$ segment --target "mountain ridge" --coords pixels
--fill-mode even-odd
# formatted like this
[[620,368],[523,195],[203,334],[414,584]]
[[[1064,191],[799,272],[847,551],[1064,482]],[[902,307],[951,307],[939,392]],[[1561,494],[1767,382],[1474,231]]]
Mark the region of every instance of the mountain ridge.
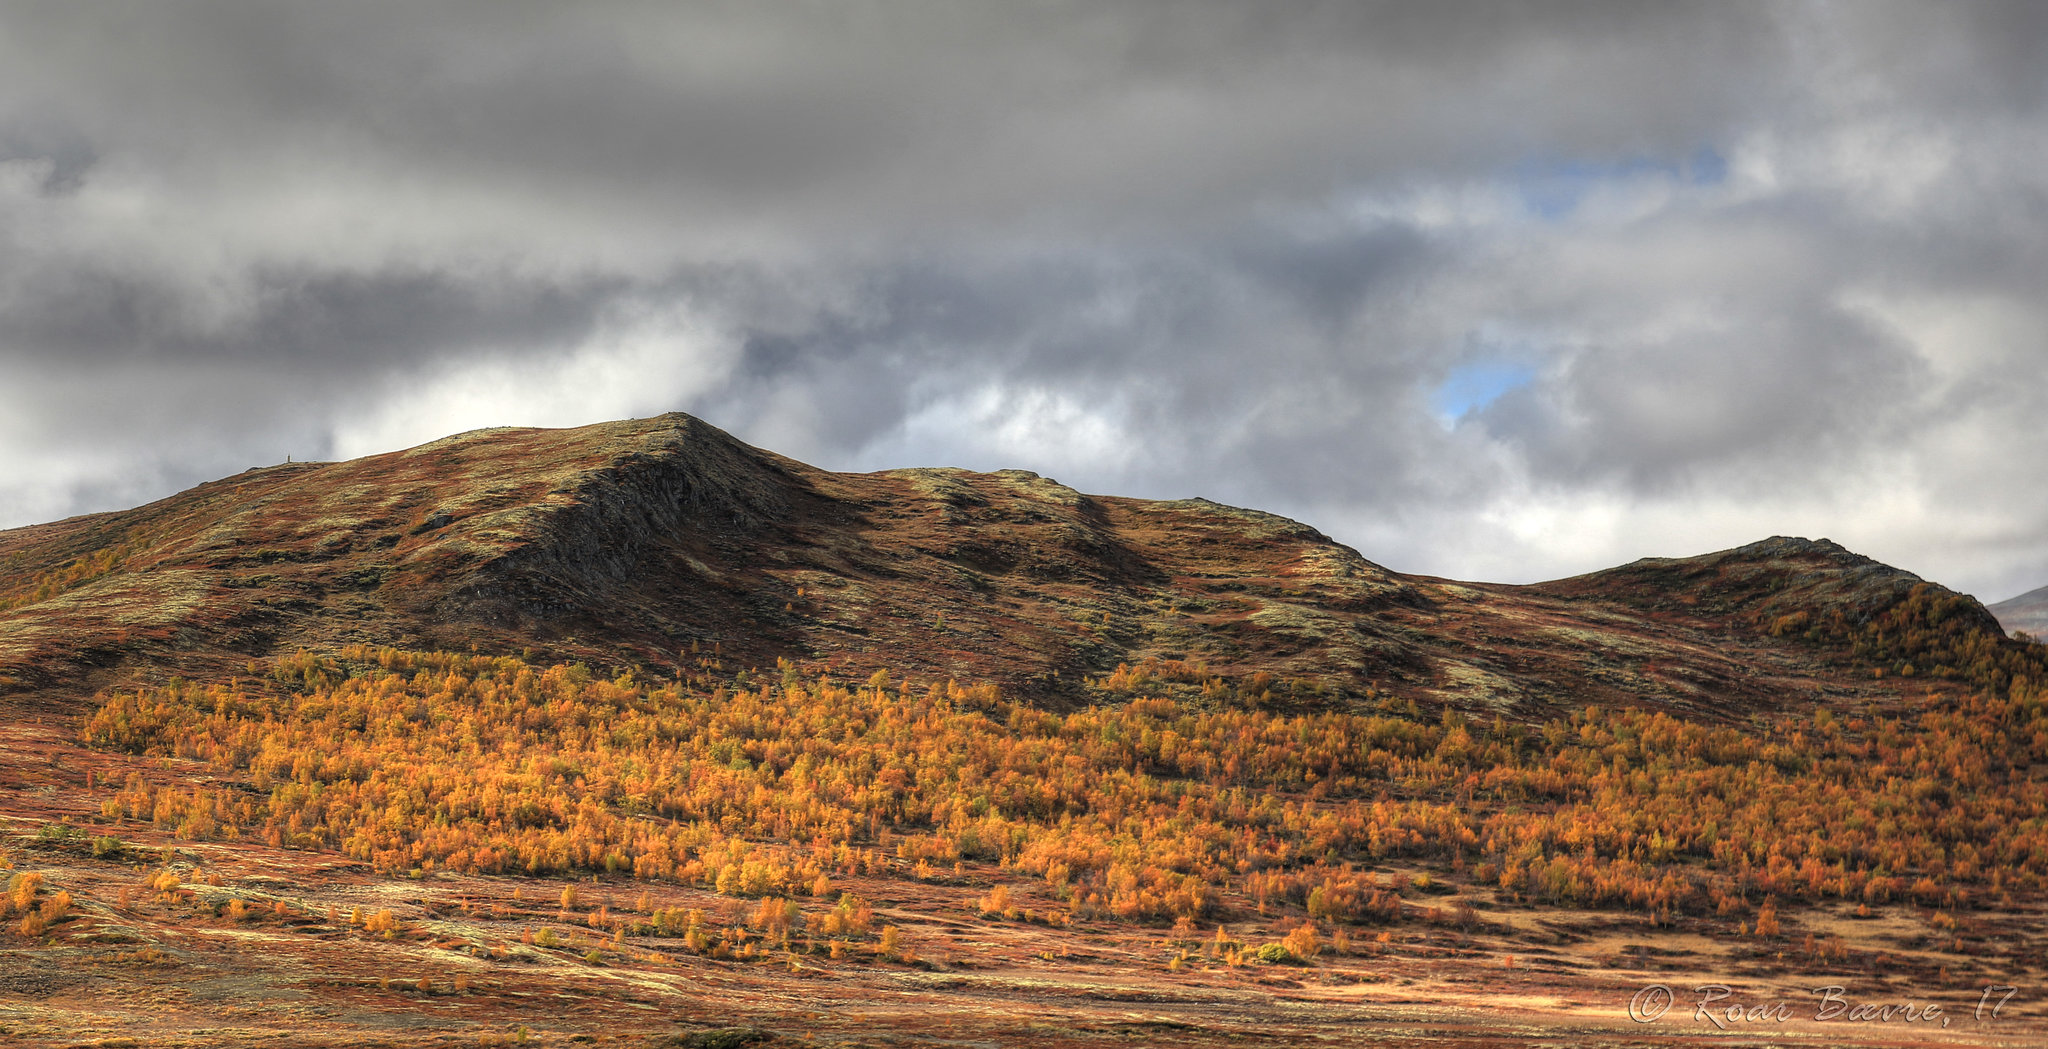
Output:
[[[1934,584],[1822,541],[1778,537],[1694,558],[1658,558],[1534,586],[1469,583],[1391,572],[1301,521],[1199,499],[1156,501],[1086,494],[1032,472],[917,468],[836,474],[743,443],[702,420],[675,414],[567,429],[489,428],[357,460],[255,468],[134,509],[0,532],[0,692],[75,699],[140,674],[230,672],[239,661],[300,647],[378,644],[516,652],[673,674],[704,652],[743,667],[790,660],[860,677],[881,666],[926,678],[992,679],[1017,695],[1060,706],[1089,699],[1088,681],[1125,663],[1175,661],[1226,677],[1268,676],[1272,703],[1356,703],[1395,698],[1522,716],[1570,701],[1652,702],[1705,715],[1773,707],[1793,695],[1864,695],[1880,687],[1817,655],[1830,638],[1802,645],[1791,625],[1801,614],[1855,627]],[[2003,632],[1975,600],[1941,589],[1968,630]]]

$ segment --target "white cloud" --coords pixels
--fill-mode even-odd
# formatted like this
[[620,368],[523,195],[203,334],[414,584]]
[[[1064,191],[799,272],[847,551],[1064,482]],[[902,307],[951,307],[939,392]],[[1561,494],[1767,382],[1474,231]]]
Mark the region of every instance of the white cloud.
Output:
[[993,383],[971,389],[940,394],[906,416],[894,431],[860,451],[859,458],[876,468],[945,465],[984,469],[1027,468],[1064,480],[1082,474],[1094,477],[1127,474],[1145,459],[1146,435],[1131,428],[1121,396],[1113,392],[1090,400],[1070,391]]
[[[1097,492],[1214,497],[1294,513],[1397,568],[1521,580],[1794,532],[1822,534],[1965,587],[2018,592],[2048,579],[2048,496],[2036,482],[2048,407],[2048,102],[2039,95],[2042,24],[2021,7],[1864,4],[1555,6],[1331,5],[1280,15],[1224,6],[1164,16],[1146,5],[906,5],[816,21],[766,6],[529,10],[498,4],[381,11],[338,5],[253,10],[195,2],[139,8],[121,27],[62,5],[10,18],[0,63],[0,525],[124,505],[260,461],[380,451],[488,424],[564,425],[683,408],[774,449],[842,469],[921,464],[1032,468]],[[1494,360],[1528,365],[1534,378],[1447,427],[1431,416],[1430,394],[1457,370]]]
[[675,410],[725,381],[737,361],[732,339],[709,320],[682,308],[615,310],[587,342],[568,353],[534,359],[501,360],[486,356],[397,377],[355,416],[339,418],[332,427],[334,455],[348,458],[405,448],[459,432],[493,426],[569,427],[618,418],[647,416]]

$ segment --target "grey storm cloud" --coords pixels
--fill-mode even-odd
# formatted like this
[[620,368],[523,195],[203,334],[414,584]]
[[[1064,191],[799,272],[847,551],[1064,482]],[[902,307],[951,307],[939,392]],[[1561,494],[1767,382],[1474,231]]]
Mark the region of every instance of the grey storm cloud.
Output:
[[482,424],[560,424],[687,409],[758,443],[838,469],[930,464],[1036,468],[1090,491],[1220,498],[1301,516],[1396,568],[1502,579],[1539,579],[1650,554],[1686,554],[1779,532],[1821,534],[1996,600],[2048,578],[2048,497],[2032,479],[2048,447],[2048,258],[2048,16],[2038,4],[905,3],[0,5],[0,527],[129,504],[262,461],[371,452]]

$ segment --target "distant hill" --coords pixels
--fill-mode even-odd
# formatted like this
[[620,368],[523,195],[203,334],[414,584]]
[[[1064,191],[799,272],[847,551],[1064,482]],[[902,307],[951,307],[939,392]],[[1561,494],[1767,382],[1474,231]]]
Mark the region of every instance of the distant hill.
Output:
[[2024,632],[2038,639],[2048,639],[2048,585],[2013,598],[1987,607],[2006,631]]
[[1126,663],[1179,660],[1230,677],[1270,676],[1273,703],[1358,703],[1390,698],[1520,714],[1581,702],[1650,703],[1698,713],[1740,712],[1827,693],[1853,696],[1893,687],[1852,666],[1845,630],[1883,616],[1916,593],[1941,595],[1947,627],[2002,637],[1997,621],[1975,601],[1822,541],[1779,538],[1696,558],[1656,559],[1534,587],[1463,583],[1391,572],[1299,521],[1199,499],[1155,501],[1085,494],[1032,472],[916,469],[842,475],[754,448],[693,417],[675,414],[561,430],[492,428],[360,460],[256,468],[141,507],[0,532],[0,693],[63,704],[120,681],[233,673],[249,658],[357,643],[521,653],[665,675],[693,658],[772,669],[779,658],[863,678],[880,667],[922,678],[994,679],[1014,694],[1059,706],[1091,697],[1084,682]]

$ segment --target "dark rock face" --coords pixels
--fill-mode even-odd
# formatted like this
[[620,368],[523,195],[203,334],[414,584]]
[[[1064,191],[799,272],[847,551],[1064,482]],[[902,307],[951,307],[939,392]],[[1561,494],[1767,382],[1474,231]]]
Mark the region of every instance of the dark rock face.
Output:
[[[1693,711],[1741,711],[1814,689],[1811,652],[1760,635],[1756,623],[1790,609],[1838,609],[1848,618],[1875,616],[1924,582],[1827,542],[1780,537],[1699,558],[1655,559],[1533,587],[1457,583],[1390,572],[1301,522],[1199,499],[1152,501],[1085,495],[1033,472],[918,469],[835,475],[753,447],[686,415],[559,430],[487,429],[364,460],[256,469],[135,509],[0,533],[0,690],[62,703],[133,672],[231,673],[252,655],[357,642],[518,652],[666,673],[709,652],[731,667],[793,659],[864,677],[877,667],[924,678],[994,679],[1013,691],[1054,704],[1076,698],[1078,679],[1143,659],[1182,660],[1225,676],[1264,674],[1311,683],[1316,702],[1345,703],[1386,696],[1514,714],[1575,701],[1655,703]],[[1973,627],[1997,631],[1993,618],[1972,602]]]

